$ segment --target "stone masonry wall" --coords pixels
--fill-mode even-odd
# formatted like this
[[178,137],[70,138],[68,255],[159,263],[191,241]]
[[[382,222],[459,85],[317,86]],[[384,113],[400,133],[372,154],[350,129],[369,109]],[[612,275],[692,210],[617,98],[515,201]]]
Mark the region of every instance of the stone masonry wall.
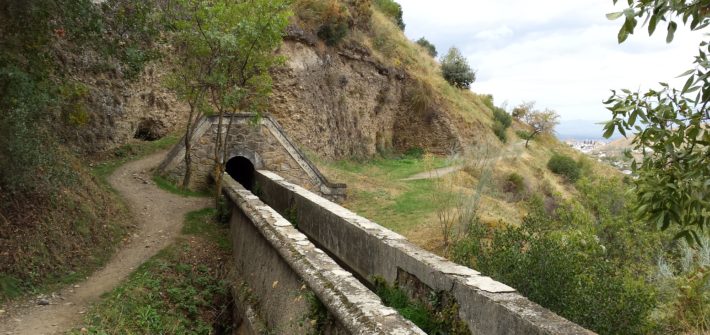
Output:
[[331,321],[322,333],[328,335],[354,334],[363,335],[389,334],[396,335],[425,335],[422,331],[391,308],[383,306],[378,297],[311,242],[288,221],[231,178],[225,174],[224,190],[232,206],[232,214],[230,222],[235,266],[235,280],[241,284],[243,294],[252,297],[240,301],[248,301],[265,324],[269,334],[314,334],[310,320],[314,306],[306,297],[310,291],[325,307]]
[[445,294],[451,297],[459,307],[459,318],[466,323],[473,334],[556,334],[590,335],[594,333],[579,326],[530,301],[508,286],[482,275],[478,271],[456,264],[422,249],[408,241],[404,237],[296,185],[292,184],[270,171],[257,171],[256,180],[260,187],[260,197],[265,203],[281,213],[294,213],[298,229],[327,251],[345,267],[365,280],[381,277],[390,283],[405,284],[417,283],[420,288],[426,288],[437,294]]
[[[342,199],[345,195],[345,185],[330,183],[317,169],[290,141],[278,124],[267,116],[257,120],[252,114],[239,114],[234,116],[233,123],[226,138],[228,159],[239,156],[249,159],[256,169],[265,169],[276,172],[288,180],[305,188],[334,200]],[[211,177],[215,167],[214,154],[218,129],[216,118],[205,118],[196,128],[192,141],[192,178],[189,187],[193,189],[207,189],[211,182]],[[182,180],[185,172],[184,149],[184,141],[182,141],[174,148],[160,167],[161,172],[175,182]],[[227,117],[224,122],[229,122]],[[223,131],[227,128],[224,124]]]

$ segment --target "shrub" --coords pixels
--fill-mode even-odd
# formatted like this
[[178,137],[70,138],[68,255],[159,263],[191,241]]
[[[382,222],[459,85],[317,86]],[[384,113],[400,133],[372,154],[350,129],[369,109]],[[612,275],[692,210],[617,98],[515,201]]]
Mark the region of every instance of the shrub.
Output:
[[464,89],[468,89],[472,83],[476,81],[476,73],[470,67],[467,61],[458,49],[452,46],[441,61],[442,74],[445,80],[455,87]]
[[605,259],[603,247],[592,234],[574,230],[565,232],[546,230],[549,218],[537,215],[529,215],[521,227],[510,227],[491,232],[480,224],[474,224],[469,230],[469,236],[455,247],[454,256],[457,261],[473,266],[478,270],[517,289],[524,296],[581,325],[603,334],[647,334],[651,326],[647,318],[655,305],[654,288],[631,274],[618,269]]
[[363,29],[369,29],[372,15],[372,0],[353,0],[350,2],[352,10],[352,15],[355,25]]
[[514,172],[506,176],[504,185],[503,186],[504,191],[510,193],[519,194],[525,190],[525,185],[524,178],[520,175]]
[[336,45],[346,36],[349,31],[352,19],[347,7],[336,0],[318,1],[320,0],[298,0],[293,6],[297,17],[308,27],[315,30],[319,38],[329,45]]
[[400,4],[392,0],[375,0],[374,3],[384,14],[394,21],[401,30],[405,30],[405,25],[403,21],[403,12]]
[[438,53],[435,46],[425,38],[421,37],[420,39],[416,41],[416,43],[426,49],[431,57],[435,57],[439,54]]
[[414,147],[407,149],[404,153],[404,158],[417,159],[421,159],[424,155],[424,149],[420,147]]
[[501,142],[506,143],[507,141],[507,131],[506,133],[507,128],[500,122],[496,120],[494,123],[493,128],[494,134],[498,137]]
[[549,170],[556,174],[560,175],[566,178],[569,182],[574,182],[579,179],[581,174],[580,169],[576,162],[570,157],[560,154],[554,154],[548,162],[547,166]]
[[432,86],[428,82],[421,80],[413,80],[407,87],[405,94],[406,104],[414,114],[425,115],[430,112],[435,102],[435,91]]
[[512,123],[512,119],[511,115],[506,112],[503,108],[493,106],[492,110],[493,114],[495,120],[499,122],[506,128],[510,127]]
[[317,33],[318,37],[322,39],[326,44],[331,46],[336,45],[347,35],[349,27],[346,23],[342,22],[338,22],[331,24],[325,24],[321,26]]

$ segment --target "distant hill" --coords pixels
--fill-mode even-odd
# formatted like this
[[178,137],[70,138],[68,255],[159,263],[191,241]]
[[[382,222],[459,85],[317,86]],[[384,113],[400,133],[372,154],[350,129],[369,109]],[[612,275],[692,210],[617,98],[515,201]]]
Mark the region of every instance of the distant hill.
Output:
[[[585,120],[581,120],[562,120],[556,128],[557,137],[562,140],[573,140],[596,139],[603,139],[603,121]],[[615,139],[622,138],[622,136],[618,134],[614,134],[611,139]]]

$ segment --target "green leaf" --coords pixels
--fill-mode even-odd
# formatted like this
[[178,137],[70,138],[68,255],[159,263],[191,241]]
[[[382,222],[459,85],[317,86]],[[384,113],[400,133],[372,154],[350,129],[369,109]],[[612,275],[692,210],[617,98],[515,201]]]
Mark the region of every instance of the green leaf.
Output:
[[626,26],[622,26],[621,29],[620,29],[617,37],[618,41],[619,44],[623,43],[628,37],[629,36],[629,32],[626,28]]
[[667,33],[666,42],[669,43],[674,39],[674,35],[677,28],[677,23],[672,21],[668,24]]
[[695,76],[690,76],[686,82],[682,90],[682,93],[686,93],[690,87],[695,81]]
[[658,23],[660,15],[652,15],[649,22],[648,28],[649,36],[654,34],[652,33],[654,33]]
[[611,121],[604,126],[605,131],[603,135],[604,138],[609,138],[613,135],[614,131],[614,125]]
[[688,70],[681,74],[676,77],[677,78],[679,78],[687,76],[695,72],[695,69],[691,69],[689,70]]
[[610,13],[606,14],[607,19],[611,20],[615,20],[625,14],[622,12],[613,12],[615,13]]

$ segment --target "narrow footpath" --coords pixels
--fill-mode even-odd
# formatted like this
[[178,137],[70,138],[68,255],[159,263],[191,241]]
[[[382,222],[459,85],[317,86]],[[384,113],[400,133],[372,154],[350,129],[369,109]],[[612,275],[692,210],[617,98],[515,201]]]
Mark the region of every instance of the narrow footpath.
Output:
[[211,206],[213,202],[208,198],[183,197],[162,190],[152,183],[150,170],[158,165],[167,153],[163,151],[126,164],[118,168],[109,178],[109,182],[126,201],[136,221],[137,228],[106,265],[103,269],[97,271],[84,281],[66,288],[52,295],[48,300],[49,305],[41,306],[34,299],[19,306],[10,306],[4,315],[0,319],[0,335],[26,335],[61,334],[80,324],[88,307],[99,299],[102,294],[114,288],[141,264],[174,241],[180,233],[185,214],[189,212]]

